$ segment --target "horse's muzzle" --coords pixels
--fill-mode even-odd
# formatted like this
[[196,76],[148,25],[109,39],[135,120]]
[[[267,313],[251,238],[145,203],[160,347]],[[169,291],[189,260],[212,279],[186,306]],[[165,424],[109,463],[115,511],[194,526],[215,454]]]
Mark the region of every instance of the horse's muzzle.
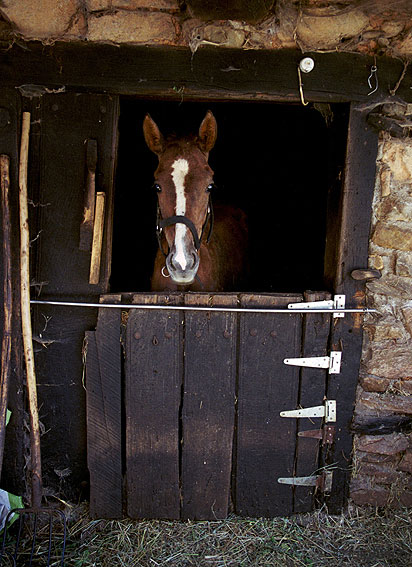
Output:
[[199,256],[195,248],[194,248],[184,255],[184,258],[180,257],[176,254],[175,245],[171,249],[169,254],[166,259],[166,267],[173,282],[179,285],[188,285],[193,283],[199,267]]

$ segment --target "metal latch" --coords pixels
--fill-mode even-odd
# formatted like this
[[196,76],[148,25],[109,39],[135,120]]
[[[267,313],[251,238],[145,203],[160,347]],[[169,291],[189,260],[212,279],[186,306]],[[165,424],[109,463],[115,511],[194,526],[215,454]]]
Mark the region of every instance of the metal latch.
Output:
[[[345,309],[345,303],[346,295],[335,295],[333,300],[324,300],[312,302],[294,303],[288,304],[288,309],[306,309],[309,311],[315,311],[315,313],[317,309],[329,309],[333,310],[340,309]],[[340,318],[344,317],[344,313],[333,313],[333,318]]]
[[298,432],[298,436],[302,438],[306,438],[317,439],[321,440],[322,445],[329,444],[329,445],[333,444],[334,439],[335,435],[335,426],[330,425],[326,425],[321,429],[317,429],[301,431]]
[[320,357],[289,358],[284,359],[284,364],[303,367],[320,368],[329,369],[329,374],[336,374],[340,373],[342,351],[331,351],[330,356]]
[[333,471],[325,471],[319,475],[314,475],[306,477],[294,477],[278,478],[278,483],[296,486],[316,487],[318,489],[322,492],[326,493],[330,493],[332,488],[333,475]]
[[280,412],[280,416],[283,417],[299,418],[324,417],[326,423],[336,422],[336,400],[326,400],[324,405],[298,409],[294,410],[289,410]]

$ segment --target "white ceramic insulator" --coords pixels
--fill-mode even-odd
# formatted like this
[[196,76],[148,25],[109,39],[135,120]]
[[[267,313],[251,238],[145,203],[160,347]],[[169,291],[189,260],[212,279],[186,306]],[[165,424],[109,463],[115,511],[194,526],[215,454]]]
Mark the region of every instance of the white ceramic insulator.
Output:
[[313,69],[315,65],[315,63],[313,59],[309,57],[305,57],[300,61],[299,66],[300,70],[305,73],[310,73]]

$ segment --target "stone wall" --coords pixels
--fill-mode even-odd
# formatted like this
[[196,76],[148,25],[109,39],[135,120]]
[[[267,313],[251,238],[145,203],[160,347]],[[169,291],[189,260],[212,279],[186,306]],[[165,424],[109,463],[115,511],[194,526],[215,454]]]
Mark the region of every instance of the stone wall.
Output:
[[[352,498],[359,504],[368,503],[412,506],[412,266],[412,139],[397,139],[385,134],[381,139],[378,159],[370,250],[370,267],[382,271],[382,278],[367,284],[367,295],[369,306],[377,308],[378,313],[367,317],[365,321],[364,351],[354,419],[355,443],[354,476],[351,489]],[[412,105],[391,105],[383,110],[406,121],[412,113]]]
[[[24,40],[40,40],[47,44],[57,41],[80,41],[122,44],[186,46],[195,52],[202,44],[243,49],[268,49],[299,48],[303,51],[331,51],[354,52],[399,57],[408,62],[412,57],[412,10],[410,0],[391,2],[384,0],[335,1],[315,0],[298,1],[272,0],[226,1],[224,13],[217,2],[208,1],[209,12],[204,10],[204,3],[193,0],[3,0],[0,4],[0,40],[8,42]],[[412,434],[409,428],[412,418],[412,139],[401,140],[382,135],[377,170],[370,252],[370,266],[382,271],[382,278],[368,284],[368,302],[380,312],[365,319],[365,341],[360,382],[354,418],[355,437],[354,474],[351,490],[353,500],[357,503],[412,505]],[[404,118],[412,113],[412,108],[393,105],[385,110]],[[230,6],[236,6],[235,17],[230,17]]]
[[391,2],[384,0],[342,0],[338,1],[314,0],[234,0],[201,2],[197,0],[2,0],[0,7],[0,38],[12,40],[17,38],[38,39],[48,43],[59,40],[158,45],[189,46],[194,52],[201,44],[246,49],[266,49],[299,48],[303,51],[349,51],[407,58],[412,57],[412,25],[410,0]]

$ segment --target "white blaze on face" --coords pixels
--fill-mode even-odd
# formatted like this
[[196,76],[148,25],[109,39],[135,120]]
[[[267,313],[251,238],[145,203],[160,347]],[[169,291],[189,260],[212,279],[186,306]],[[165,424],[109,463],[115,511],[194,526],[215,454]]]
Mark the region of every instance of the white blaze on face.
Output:
[[[185,216],[186,212],[185,180],[189,169],[188,160],[180,158],[175,161],[172,166],[172,177],[176,191],[176,216]],[[175,255],[175,259],[184,271],[186,269],[187,261],[184,246],[184,241],[187,230],[186,224],[178,223],[175,226],[175,247],[176,251]]]

